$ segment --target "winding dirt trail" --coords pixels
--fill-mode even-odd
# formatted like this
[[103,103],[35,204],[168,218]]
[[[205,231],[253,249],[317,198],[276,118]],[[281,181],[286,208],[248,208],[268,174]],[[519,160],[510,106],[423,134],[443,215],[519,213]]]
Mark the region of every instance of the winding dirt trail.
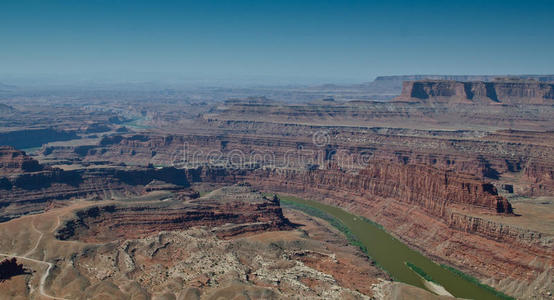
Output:
[[0,253],[0,256],[13,257],[24,260],[26,260],[41,264],[46,264],[47,268],[43,275],[41,276],[39,286],[39,291],[42,296],[53,299],[62,299],[67,300],[69,299],[49,295],[44,291],[44,287],[46,280],[53,265],[52,263],[23,256],[13,255],[2,253]]
[[[36,259],[31,257],[40,248],[41,244],[45,244],[43,240],[54,233],[61,224],[61,217],[73,211],[95,205],[101,205],[115,203],[111,200],[90,202],[85,200],[76,201],[65,206],[48,211],[40,214],[24,216],[2,224],[5,225],[13,221],[18,222],[29,217],[31,220],[31,229],[39,234],[34,246],[24,254],[20,255],[5,253],[0,253],[0,257],[14,257],[18,259],[24,260],[45,266],[46,269],[40,278],[38,290],[42,298],[69,300],[66,298],[53,296],[46,293],[45,288],[46,282],[54,265],[53,263],[44,260]],[[41,221],[40,217],[45,217],[50,218],[55,217],[55,224],[53,219],[49,228],[44,228],[37,229],[34,222],[37,218]],[[58,243],[82,243],[78,241],[55,241]],[[29,286],[31,293],[34,291],[34,287],[30,285]]]
[[32,220],[31,225],[32,229],[38,233],[39,233],[39,238],[38,238],[36,243],[35,246],[22,256],[26,257],[30,256],[38,247],[44,235],[44,233],[38,230],[34,224],[34,218],[33,221]]
[[[69,300],[61,297],[57,297],[47,294],[45,291],[45,284],[50,272],[54,265],[51,263],[46,261],[34,259],[29,257],[38,247],[44,235],[44,232],[40,231],[35,227],[34,222],[31,222],[31,225],[34,230],[40,234],[34,247],[27,252],[23,255],[13,255],[4,253],[0,253],[0,256],[13,257],[24,260],[27,260],[35,263],[47,265],[46,271],[42,275],[39,282],[39,291],[42,296],[52,299],[58,299]],[[60,216],[57,216],[57,222],[55,226],[49,231],[54,232],[60,225],[61,221],[60,220]]]

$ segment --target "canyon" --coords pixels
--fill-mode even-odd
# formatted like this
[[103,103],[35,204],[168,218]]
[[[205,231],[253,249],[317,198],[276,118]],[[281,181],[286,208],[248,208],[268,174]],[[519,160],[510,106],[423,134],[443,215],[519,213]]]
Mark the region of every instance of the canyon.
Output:
[[[307,102],[290,103],[261,97],[237,98],[201,104],[193,101],[177,101],[172,94],[157,105],[138,100],[93,102],[71,106],[52,120],[46,116],[31,128],[21,120],[18,128],[3,128],[0,139],[7,146],[0,147],[0,229],[43,217],[49,222],[47,242],[36,242],[46,249],[32,257],[57,265],[48,277],[51,295],[74,298],[78,290],[62,286],[63,278],[71,278],[72,285],[85,287],[89,296],[101,291],[127,296],[134,294],[180,296],[174,290],[203,297],[246,291],[252,296],[285,297],[299,293],[308,297],[372,297],[391,287],[378,287],[391,280],[356,247],[341,248],[347,241],[321,220],[281,206],[278,197],[266,196],[259,191],[297,196],[338,207],[379,224],[394,237],[439,263],[456,268],[513,297],[549,299],[554,283],[554,159],[554,88],[548,76],[522,76],[518,78],[413,76],[405,79],[400,93],[397,78],[377,78],[398,93],[388,101],[345,100],[335,95]],[[38,116],[43,105],[26,112],[20,103],[5,102],[16,109],[0,121],[7,123],[21,115]],[[209,264],[211,273],[183,273],[185,266],[171,261],[172,256],[185,260],[192,271]],[[26,253],[31,247],[10,239],[15,251],[3,247],[1,253]],[[197,257],[202,242],[214,248]],[[62,245],[73,245],[63,254],[53,254]],[[41,146],[26,152],[18,148],[34,147],[36,142]],[[37,291],[27,290],[28,296],[38,297]],[[224,256],[225,249],[233,249],[231,256]],[[344,271],[357,265],[355,274]],[[31,237],[36,233],[24,231],[20,234]],[[43,131],[45,139],[32,138]],[[196,252],[186,254],[179,247]]]

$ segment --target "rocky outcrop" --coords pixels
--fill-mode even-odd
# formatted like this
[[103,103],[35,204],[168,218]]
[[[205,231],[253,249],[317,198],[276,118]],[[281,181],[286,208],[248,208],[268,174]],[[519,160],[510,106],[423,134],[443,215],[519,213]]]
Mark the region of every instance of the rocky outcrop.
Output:
[[437,75],[429,74],[427,75],[407,75],[379,76],[375,78],[374,82],[394,82],[401,83],[405,81],[424,80],[443,80],[466,81],[494,81],[500,78],[504,77],[518,79],[530,79],[542,82],[554,82],[554,75],[532,75],[528,74],[516,75]]
[[[408,206],[416,206],[446,223],[450,222],[453,209],[459,208],[478,211],[482,213],[499,214],[509,216],[513,215],[512,205],[503,197],[499,196],[494,186],[477,178],[471,176],[437,169],[421,165],[407,165],[386,161],[380,161],[371,163],[367,168],[356,173],[348,172],[337,169],[299,170],[289,169],[230,169],[213,167],[192,169],[188,171],[192,182],[202,181],[228,183],[246,181],[253,185],[271,190],[294,191],[309,193],[314,192],[321,194],[335,193],[343,198],[360,198],[367,202],[378,201],[385,199],[393,199]],[[494,234],[490,238],[502,238]],[[340,203],[332,203],[340,206]]]
[[5,174],[12,174],[26,172],[31,172],[38,171],[42,170],[42,166],[37,161],[26,155],[26,153],[22,151],[17,150],[12,147],[8,146],[0,146],[0,175]]
[[239,226],[227,226],[215,233],[223,237],[227,237],[247,232],[286,229],[291,228],[290,222],[283,216],[278,198],[267,198],[245,186],[231,186],[219,190],[201,198],[195,198],[195,191],[182,191],[174,201],[159,203],[146,202],[126,205],[120,204],[116,205],[96,206],[77,212],[75,218],[66,222],[57,234],[57,238],[62,240],[75,239],[91,242],[106,241],[122,238],[129,239],[141,237],[164,231],[182,230],[196,226],[205,226],[213,228],[227,224],[233,224]]
[[[349,246],[345,237],[338,232],[329,229],[319,221],[294,211],[287,211],[286,216],[301,226],[302,234],[296,231],[265,232],[261,234],[228,239],[217,238],[222,227],[241,227],[249,224],[222,226],[218,228],[204,227],[162,232],[139,239],[122,239],[94,245],[88,244],[82,251],[74,252],[56,264],[56,272],[51,273],[49,289],[53,295],[67,298],[71,295],[86,299],[96,297],[102,293],[124,298],[142,297],[147,299],[160,297],[160,291],[164,291],[161,297],[167,299],[242,299],[370,299],[373,294],[370,287],[381,278],[387,278],[357,247]],[[74,293],[66,292],[68,287],[76,289]],[[83,244],[60,242],[56,244]]]
[[490,82],[476,81],[463,82],[461,81],[437,80],[423,80],[419,81],[404,81],[401,95],[395,99],[403,101],[410,101],[426,103],[471,104],[506,104],[510,105],[533,104],[539,104],[550,105],[554,104],[554,83],[519,80],[502,80]]
[[[10,206],[12,212],[4,211],[4,218],[11,217],[46,208],[49,201],[82,197],[96,197],[107,191],[125,193],[139,193],[158,189],[153,182],[164,182],[163,186],[170,185],[169,191],[189,186],[191,182],[201,181],[234,183],[245,180],[261,186],[273,187],[277,186],[292,187],[299,189],[314,188],[342,192],[348,191],[354,195],[370,198],[374,197],[392,199],[420,207],[429,213],[444,220],[448,220],[451,207],[471,207],[492,213],[512,214],[512,208],[509,202],[498,194],[494,186],[474,176],[419,164],[414,164],[389,160],[372,160],[367,167],[355,172],[343,170],[339,168],[313,169],[260,168],[244,169],[208,168],[180,169],[173,167],[158,168],[148,167],[99,167],[68,171],[57,169],[50,169],[37,172],[25,172],[17,176],[5,177],[3,185],[10,187],[0,191],[4,196],[2,203]],[[157,142],[167,144],[169,139],[165,138]]]

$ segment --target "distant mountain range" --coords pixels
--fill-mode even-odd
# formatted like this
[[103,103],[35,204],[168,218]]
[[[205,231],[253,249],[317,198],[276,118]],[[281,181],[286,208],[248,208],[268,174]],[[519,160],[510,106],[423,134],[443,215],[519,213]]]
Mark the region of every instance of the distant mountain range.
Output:
[[426,79],[439,80],[470,81],[493,81],[498,78],[511,78],[528,79],[532,79],[543,82],[550,82],[554,81],[554,75],[536,75],[525,74],[521,75],[409,75],[387,76],[380,76],[375,78],[374,82],[400,82],[410,80],[422,80]]

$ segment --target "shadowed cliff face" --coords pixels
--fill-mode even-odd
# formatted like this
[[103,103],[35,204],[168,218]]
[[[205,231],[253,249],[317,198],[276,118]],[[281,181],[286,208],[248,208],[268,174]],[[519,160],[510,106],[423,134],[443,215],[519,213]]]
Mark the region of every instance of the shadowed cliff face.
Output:
[[533,81],[504,81],[486,82],[478,81],[466,82],[442,80],[423,80],[419,81],[404,81],[401,95],[395,99],[405,101],[432,103],[445,103],[454,104],[458,103],[477,104],[506,104],[510,105],[533,104],[550,105],[554,104],[554,83],[539,82]]
[[9,145],[16,148],[22,149],[34,147],[39,147],[46,143],[56,141],[66,141],[80,138],[75,132],[64,131],[48,128],[46,129],[32,129],[18,130],[0,133],[0,145]]

